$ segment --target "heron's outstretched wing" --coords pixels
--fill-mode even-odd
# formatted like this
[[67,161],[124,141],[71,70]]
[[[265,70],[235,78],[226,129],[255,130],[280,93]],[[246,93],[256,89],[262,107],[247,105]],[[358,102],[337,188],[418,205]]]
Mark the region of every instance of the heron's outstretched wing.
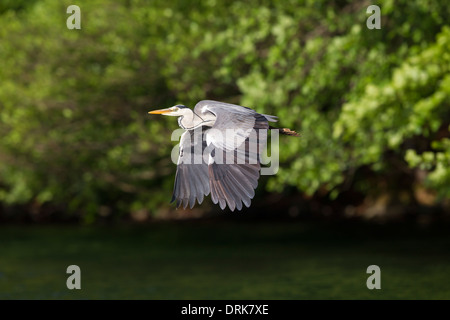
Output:
[[195,108],[197,113],[205,114],[209,112],[215,115],[215,122],[210,129],[205,131],[208,148],[212,148],[208,161],[211,197],[213,202],[223,209],[227,206],[233,211],[242,209],[242,204],[249,207],[254,196],[260,174],[260,155],[265,146],[267,138],[268,121],[277,121],[276,117],[258,113],[251,109],[236,105],[206,100],[198,103]]
[[203,201],[204,197],[210,193],[210,187],[207,160],[203,156],[204,149],[206,148],[206,139],[203,137],[205,128],[200,128],[192,130],[186,131],[181,137],[179,145],[180,149],[173,194],[171,203],[176,200],[177,209],[181,205],[185,208],[189,205],[191,209],[197,200],[200,205]]
[[218,164],[213,161],[208,165],[209,171],[211,195],[212,200],[216,205],[218,202],[222,210],[228,205],[231,211],[242,209],[242,203],[249,207],[255,194],[254,190],[258,184],[260,165],[258,164]]

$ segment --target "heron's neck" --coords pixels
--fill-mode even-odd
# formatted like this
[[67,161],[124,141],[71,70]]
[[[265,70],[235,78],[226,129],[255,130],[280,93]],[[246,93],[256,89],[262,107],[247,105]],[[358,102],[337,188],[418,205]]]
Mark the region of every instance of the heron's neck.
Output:
[[178,119],[179,126],[184,129],[187,130],[191,130],[196,128],[202,126],[204,122],[203,119],[198,116],[193,112],[192,112],[187,115],[180,116]]

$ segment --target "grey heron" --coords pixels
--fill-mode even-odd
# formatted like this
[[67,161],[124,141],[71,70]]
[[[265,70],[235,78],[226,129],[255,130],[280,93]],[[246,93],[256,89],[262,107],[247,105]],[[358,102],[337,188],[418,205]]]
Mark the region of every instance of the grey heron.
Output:
[[[254,196],[260,174],[261,165],[260,160],[261,153],[265,145],[270,122],[277,122],[277,117],[271,115],[261,114],[249,108],[238,105],[210,100],[204,100],[197,103],[193,110],[183,105],[178,105],[165,109],[150,111],[149,114],[159,114],[169,116],[177,116],[179,126],[186,131],[181,136],[179,146],[180,147],[173,193],[171,202],[176,201],[177,208],[181,206],[193,208],[196,202],[201,204],[205,196],[211,194],[211,198],[214,204],[218,204],[223,211],[227,205],[231,211],[242,209],[243,205],[249,207]],[[280,133],[297,136],[297,132],[287,129],[280,129]]]

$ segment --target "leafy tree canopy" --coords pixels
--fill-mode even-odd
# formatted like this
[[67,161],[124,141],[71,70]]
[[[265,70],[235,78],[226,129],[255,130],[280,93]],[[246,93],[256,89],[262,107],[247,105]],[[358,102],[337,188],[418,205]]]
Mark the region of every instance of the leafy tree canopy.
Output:
[[[300,194],[314,195],[318,192],[334,199],[350,188],[369,196],[392,189],[413,194],[416,188],[425,188],[434,195],[433,204],[445,204],[450,197],[450,28],[447,23],[450,13],[447,1],[387,0],[377,2],[381,9],[381,30],[366,28],[368,1],[242,1],[128,0],[116,1],[100,0],[78,1],[81,11],[81,30],[66,29],[68,1],[39,1],[3,1],[0,8],[0,202],[7,204],[30,203],[37,206],[49,204],[69,213],[82,213],[88,222],[111,211],[125,213],[147,210],[156,215],[168,209],[175,168],[169,159],[174,142],[170,143],[171,131],[177,127],[173,119],[147,117],[148,110],[180,103],[193,107],[198,100],[213,99],[242,104],[264,113],[278,115],[281,126],[302,131],[301,139],[281,139],[280,171],[264,185],[269,192],[281,192],[290,186]],[[416,201],[413,196],[406,201]]]

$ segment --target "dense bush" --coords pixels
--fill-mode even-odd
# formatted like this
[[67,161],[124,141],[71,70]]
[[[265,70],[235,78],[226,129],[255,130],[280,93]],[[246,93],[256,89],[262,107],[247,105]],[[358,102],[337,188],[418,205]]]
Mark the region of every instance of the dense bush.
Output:
[[[173,118],[147,117],[147,110],[182,103],[192,107],[200,99],[214,99],[243,104],[262,112],[279,116],[281,125],[302,131],[302,139],[281,139],[281,169],[277,175],[269,178],[267,189],[278,193],[290,186],[305,194],[320,192],[334,199],[350,187],[368,196],[391,190],[404,190],[412,194],[416,188],[426,189],[433,197],[432,204],[441,204],[450,197],[450,100],[450,28],[445,25],[450,13],[447,1],[381,1],[381,30],[366,28],[367,8],[371,3],[364,1],[185,1],[101,0],[76,2],[81,7],[82,30],[67,30],[66,25],[68,1],[5,2],[0,11],[0,201],[6,204],[31,203],[35,206],[50,205],[68,213],[81,212],[89,222],[99,214],[135,212],[143,209],[155,214],[168,209],[175,167],[169,160],[174,142],[170,142],[170,132],[178,126]],[[399,173],[411,183],[399,182]],[[407,202],[417,201],[412,196]]]

